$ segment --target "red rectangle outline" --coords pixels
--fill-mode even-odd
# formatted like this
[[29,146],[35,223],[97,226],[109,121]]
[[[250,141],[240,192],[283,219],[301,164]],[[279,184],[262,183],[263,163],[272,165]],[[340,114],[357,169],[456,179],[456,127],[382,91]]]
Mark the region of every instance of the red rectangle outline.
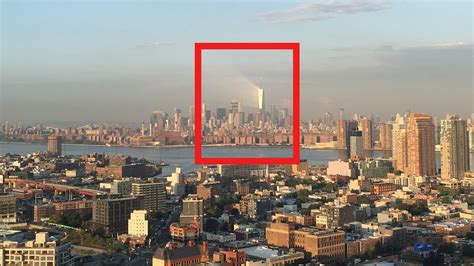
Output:
[[[252,165],[259,164],[298,164],[300,161],[300,74],[300,43],[195,43],[195,135],[194,139],[195,153],[195,164],[248,164]],[[202,154],[202,67],[202,50],[292,50],[293,54],[293,157],[275,158],[253,158],[249,157],[229,158],[203,158]]]

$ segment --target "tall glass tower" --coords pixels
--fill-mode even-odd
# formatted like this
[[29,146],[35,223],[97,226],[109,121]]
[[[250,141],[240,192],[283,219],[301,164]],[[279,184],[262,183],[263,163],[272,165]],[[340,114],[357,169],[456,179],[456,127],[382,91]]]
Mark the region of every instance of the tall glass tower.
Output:
[[264,90],[262,88],[258,88],[257,90],[258,94],[258,111],[263,114],[265,112],[264,95]]

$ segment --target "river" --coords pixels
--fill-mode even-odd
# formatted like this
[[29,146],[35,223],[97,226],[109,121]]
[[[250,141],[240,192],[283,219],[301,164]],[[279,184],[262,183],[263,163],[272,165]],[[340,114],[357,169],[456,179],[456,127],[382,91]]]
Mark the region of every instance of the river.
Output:
[[[175,167],[181,167],[186,172],[198,170],[199,166],[194,164],[194,147],[188,147],[128,147],[92,145],[85,145],[63,144],[63,154],[68,155],[80,155],[94,153],[104,153],[114,155],[128,155],[133,157],[144,158],[153,162],[158,162],[162,160],[170,165],[163,169],[163,174],[167,175],[174,171]],[[246,147],[203,147],[203,154],[207,157],[288,157],[288,147]],[[346,159],[345,151],[339,150],[329,150],[301,149],[301,159],[307,159],[310,164],[315,165],[326,165],[328,161],[340,159]],[[47,145],[36,143],[10,143],[0,142],[0,156],[7,153],[18,154],[26,154],[34,152],[47,151]],[[391,152],[383,151],[372,151],[370,156],[375,157],[388,157]],[[474,167],[474,154],[471,153],[470,159],[471,171]],[[437,153],[437,166],[439,169],[439,153]]]

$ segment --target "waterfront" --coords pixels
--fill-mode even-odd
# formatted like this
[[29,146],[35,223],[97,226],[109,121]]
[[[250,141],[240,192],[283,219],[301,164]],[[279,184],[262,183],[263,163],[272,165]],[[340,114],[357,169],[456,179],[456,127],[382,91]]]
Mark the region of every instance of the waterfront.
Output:
[[[63,147],[63,153],[67,155],[78,155],[94,153],[99,153],[128,155],[133,157],[144,158],[153,162],[158,162],[162,160],[170,165],[163,169],[163,175],[167,175],[174,171],[174,167],[181,167],[186,172],[198,170],[199,166],[194,164],[194,147],[168,147],[164,146],[158,147],[127,147],[91,145],[83,145],[65,144]],[[284,157],[288,155],[287,148],[275,147],[203,147],[206,156],[215,157],[227,157],[231,153],[236,157]],[[328,161],[340,159],[346,159],[345,151],[341,150],[329,150],[301,149],[301,159],[307,159],[310,164],[317,165],[325,165]],[[7,153],[18,154],[26,154],[34,152],[41,152],[46,151],[48,145],[44,144],[18,143],[6,143],[4,142],[0,144],[0,154],[3,155]],[[372,151],[372,157],[387,157],[391,153],[387,151]],[[474,167],[474,153],[470,153],[471,171]],[[439,168],[439,153],[437,153],[437,168]]]

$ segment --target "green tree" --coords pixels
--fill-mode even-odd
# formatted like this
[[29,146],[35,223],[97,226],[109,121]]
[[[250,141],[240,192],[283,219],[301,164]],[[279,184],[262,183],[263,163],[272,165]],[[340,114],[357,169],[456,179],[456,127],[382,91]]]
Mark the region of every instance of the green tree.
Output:
[[456,199],[459,198],[460,194],[460,192],[459,190],[446,187],[442,186],[438,186],[437,189],[441,196],[449,196]]
[[445,204],[451,204],[452,202],[451,198],[448,196],[443,197],[441,198],[441,202]]
[[219,223],[217,219],[211,218],[207,218],[209,219],[206,219],[204,224],[203,229],[206,232],[217,232],[217,231],[219,227]]
[[359,196],[357,199],[357,204],[370,204],[373,202],[371,201],[369,196],[364,194],[364,195]]
[[231,231],[230,228],[230,224],[227,222],[226,221],[222,222],[219,226],[219,231],[229,232]]
[[465,257],[474,258],[474,248],[469,245],[464,245],[462,249],[462,255]]
[[286,181],[286,185],[290,187],[295,187],[297,185],[302,183],[302,180],[298,178],[293,177],[289,177]]
[[338,187],[336,183],[327,183],[322,187],[322,191],[329,193],[336,192]]
[[449,254],[454,254],[456,250],[456,245],[453,243],[449,243],[445,244],[441,244],[439,247],[438,251],[442,253]]
[[306,202],[308,200],[308,196],[311,195],[311,191],[310,191],[306,189],[302,189],[298,191],[297,192],[297,200],[299,200],[301,202]]
[[425,213],[429,211],[426,202],[421,201],[417,201],[416,203],[410,205],[410,204],[403,203],[397,202],[398,203],[394,204],[394,208],[401,210],[406,210],[409,212],[413,215],[417,216]]
[[474,232],[470,232],[466,233],[465,237],[470,240],[474,241]]

